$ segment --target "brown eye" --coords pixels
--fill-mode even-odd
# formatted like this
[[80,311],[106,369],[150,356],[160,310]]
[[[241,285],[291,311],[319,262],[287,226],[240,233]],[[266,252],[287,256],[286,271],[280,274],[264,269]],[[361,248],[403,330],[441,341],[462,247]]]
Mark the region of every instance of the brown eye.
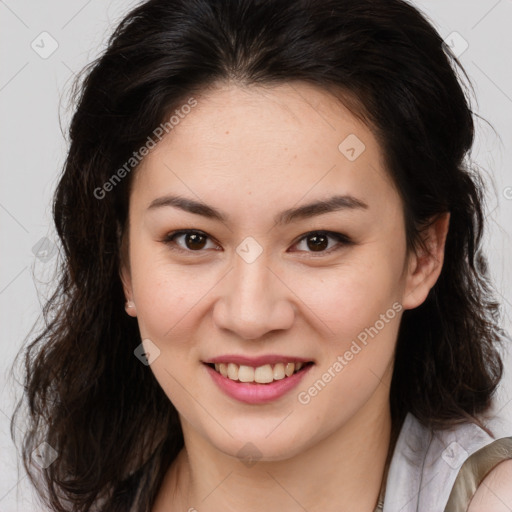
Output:
[[[304,244],[302,245],[306,247],[302,251],[313,253],[321,253],[326,254],[347,245],[351,245],[352,241],[346,236],[340,233],[324,231],[317,231],[308,233],[302,237],[296,245]],[[339,243],[329,246],[329,240],[335,240]]]
[[189,249],[194,250],[198,250],[203,249],[206,243],[206,238],[203,234],[192,233],[190,234],[185,234],[184,236],[185,244]]
[[323,234],[319,235],[316,234],[306,237],[307,243],[308,248],[315,252],[324,250],[328,247],[329,243],[328,239],[329,237]]
[[[205,249],[205,247],[209,238],[206,234],[192,230],[183,230],[171,233],[166,236],[164,242],[170,246],[175,245],[177,250],[192,252],[196,252]],[[183,242],[179,244],[174,240],[182,238]]]

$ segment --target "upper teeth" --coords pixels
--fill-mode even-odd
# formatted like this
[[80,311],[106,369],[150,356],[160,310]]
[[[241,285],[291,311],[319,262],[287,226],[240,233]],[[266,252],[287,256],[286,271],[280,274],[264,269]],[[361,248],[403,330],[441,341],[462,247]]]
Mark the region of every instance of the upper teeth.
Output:
[[246,382],[269,383],[275,380],[280,380],[291,375],[303,367],[305,363],[300,362],[296,363],[278,363],[274,365],[268,364],[254,368],[254,367],[229,363],[228,364],[222,363],[215,364],[215,370],[225,377],[235,381]]

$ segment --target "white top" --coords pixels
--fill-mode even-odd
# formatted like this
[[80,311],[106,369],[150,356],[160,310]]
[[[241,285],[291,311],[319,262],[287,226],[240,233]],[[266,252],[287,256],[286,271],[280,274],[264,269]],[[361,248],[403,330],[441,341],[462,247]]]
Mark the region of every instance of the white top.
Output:
[[[489,471],[500,462],[512,457],[512,437],[497,436],[498,442],[475,424],[467,423],[461,424],[449,430],[439,430],[433,431],[421,425],[414,415],[409,412],[404,421],[392,457],[386,484],[383,512],[462,512],[467,510],[467,506],[477,487]],[[495,435],[499,429],[499,420],[489,420],[484,423]],[[512,435],[512,431],[509,426],[508,435]]]

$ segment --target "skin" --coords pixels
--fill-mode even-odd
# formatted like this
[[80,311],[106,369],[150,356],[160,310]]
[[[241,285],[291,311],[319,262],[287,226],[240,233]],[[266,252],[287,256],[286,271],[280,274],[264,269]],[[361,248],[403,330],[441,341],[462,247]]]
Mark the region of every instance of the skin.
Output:
[[508,512],[512,511],[512,460],[507,460],[497,465],[486,477],[478,488],[469,505],[468,512]]
[[[174,510],[221,511],[332,511],[347,510],[374,511],[381,483],[390,437],[389,387],[392,373],[393,355],[401,313],[421,305],[441,272],[449,215],[440,216],[423,234],[429,249],[407,253],[402,202],[384,167],[382,151],[371,131],[333,96],[311,85],[296,83],[264,88],[221,84],[197,97],[198,105],[149,153],[135,174],[130,197],[128,239],[120,272],[127,300],[134,301],[127,314],[137,316],[142,339],[150,339],[161,352],[149,367],[179,413],[186,445],[166,474],[152,512]],[[298,387],[272,403],[261,405],[244,404],[225,395],[213,382],[201,361],[223,354],[263,355],[282,354],[305,358],[315,363]],[[364,329],[375,324],[396,301],[404,308],[306,405],[299,403],[297,395],[321,378]],[[273,217],[283,210],[332,196],[334,192],[351,195],[368,205],[363,209],[344,209],[278,227]],[[167,194],[181,195],[221,209],[230,220],[223,223],[168,206],[147,210],[153,200]],[[163,242],[167,234],[180,229],[196,229],[209,236],[200,251],[182,235],[173,244],[189,252],[179,253]],[[355,243],[344,246],[330,238],[329,247],[318,253],[305,235],[319,229],[345,234]],[[367,148],[352,162],[337,147],[350,134],[355,134]],[[263,250],[257,259],[249,264],[236,253],[237,246],[250,235]],[[254,465],[245,464],[238,452],[246,446],[256,447],[258,460]]]

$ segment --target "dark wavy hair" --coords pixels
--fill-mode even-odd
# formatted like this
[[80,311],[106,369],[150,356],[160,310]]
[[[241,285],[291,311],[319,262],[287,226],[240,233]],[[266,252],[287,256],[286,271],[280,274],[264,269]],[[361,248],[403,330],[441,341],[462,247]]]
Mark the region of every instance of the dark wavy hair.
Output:
[[[138,5],[118,24],[101,56],[85,68],[71,90],[77,99],[70,129],[69,150],[53,201],[53,217],[62,248],[58,264],[58,284],[43,308],[44,326],[36,337],[31,335],[17,357],[23,356],[24,394],[18,403],[10,429],[15,439],[15,420],[25,408],[27,429],[22,441],[23,464],[43,501],[54,511],[149,511],[168,467],[184,444],[177,412],[150,371],[132,354],[141,341],[137,321],[126,314],[119,272],[133,169],[106,194],[95,194],[169,116],[190,97],[213,86],[229,82],[243,86],[274,85],[299,81],[313,84],[333,94],[371,129],[384,152],[386,167],[402,197],[408,250],[416,250],[422,243],[422,229],[444,211],[451,214],[442,273],[422,306],[403,312],[397,343],[390,398],[394,436],[408,411],[430,428],[443,428],[470,420],[482,425],[480,417],[488,409],[503,372],[498,343],[503,332],[500,328],[500,306],[494,299],[481,246],[484,223],[483,181],[468,157],[474,138],[474,122],[467,88],[461,79],[463,68],[426,17],[404,0],[151,0]],[[31,452],[44,440],[57,451],[57,460],[38,474],[31,463]]]

